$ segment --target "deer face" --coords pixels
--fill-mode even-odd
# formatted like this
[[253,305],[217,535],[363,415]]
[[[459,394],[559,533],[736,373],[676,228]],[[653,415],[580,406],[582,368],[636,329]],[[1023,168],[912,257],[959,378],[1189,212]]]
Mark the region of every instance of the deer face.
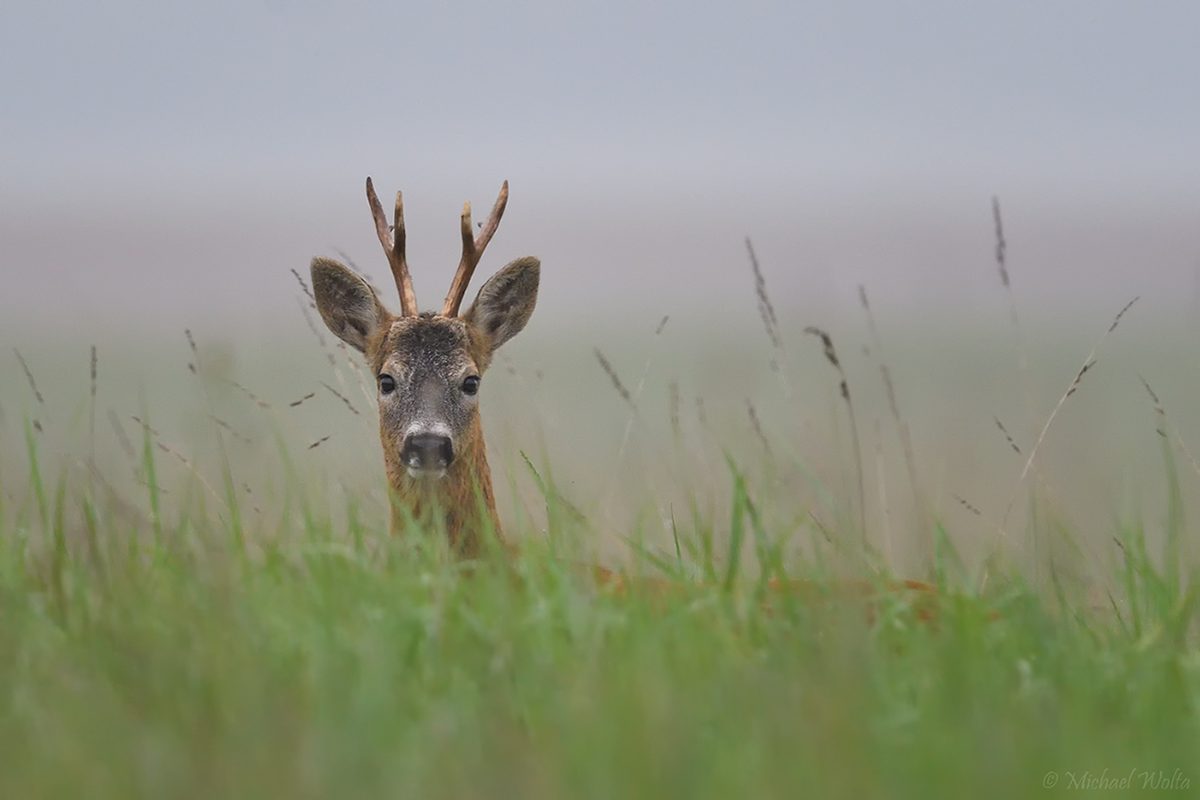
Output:
[[486,355],[470,328],[459,319],[416,317],[394,321],[375,357],[381,431],[385,450],[399,457],[400,464],[411,478],[443,477],[474,426],[478,411],[478,393]]
[[371,287],[338,262],[319,258],[312,262],[313,290],[322,318],[333,334],[364,354],[375,376],[378,395],[381,437],[388,474],[394,485],[401,475],[417,480],[442,478],[467,454],[469,464],[482,457],[483,447],[479,422],[478,400],[484,374],[496,350],[523,329],[535,306],[541,266],[536,258],[528,257],[512,262],[487,281],[468,310],[459,317],[426,314],[396,317],[386,310]]

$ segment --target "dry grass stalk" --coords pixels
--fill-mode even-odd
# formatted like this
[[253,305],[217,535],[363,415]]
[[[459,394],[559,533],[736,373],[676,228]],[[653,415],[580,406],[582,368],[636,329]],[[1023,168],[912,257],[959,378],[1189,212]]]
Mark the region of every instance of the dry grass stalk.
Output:
[[828,544],[833,545],[836,549],[836,544],[826,526],[810,511],[808,514],[809,519],[814,523],[818,530],[823,536]]
[[[996,244],[995,245],[995,257],[1001,281],[1004,288],[1010,291],[1011,287],[1009,275],[1006,264],[1006,250],[1007,246],[1004,234],[1000,203],[997,196],[993,196],[992,205]],[[1012,307],[1015,322],[1015,302]]]
[[822,341],[825,357],[838,372],[840,377],[840,393],[848,409],[856,466],[860,510],[860,532],[865,545],[867,535],[865,500],[865,486],[862,454],[855,412],[848,385],[848,380],[836,352],[831,336],[823,330],[814,326],[804,328],[805,333],[818,337]]
[[323,335],[315,324],[310,313],[308,307],[304,302],[297,299],[298,306],[307,325],[310,330],[316,338],[319,346],[325,354],[330,363],[330,365],[336,369],[336,360],[333,353],[328,347],[325,339]]
[[[317,340],[320,348],[324,352],[337,381],[344,391],[348,391],[344,377],[338,365],[338,361],[332,348],[328,344],[320,328],[313,320],[310,310],[317,310],[315,298],[309,287],[302,277],[296,270],[292,269],[293,274],[308,299],[307,303],[298,300],[298,306],[307,325]],[[335,343],[341,348],[343,356],[354,373],[358,376],[360,388],[368,402],[371,403],[371,396],[364,383],[361,371],[356,369],[353,359],[340,341]],[[347,258],[347,262],[354,266],[352,261]]]
[[93,344],[90,349],[90,383],[89,406],[89,460],[93,465],[95,462],[95,414],[98,378],[97,347]]
[[999,527],[1002,531],[1006,529],[1007,521],[1018,496],[1020,489],[1033,466],[1034,461],[1050,427],[1068,398],[1076,391],[1083,376],[1094,366],[1096,354],[1107,338],[1117,327],[1123,317],[1140,297],[1135,297],[1124,306],[1115,317],[1109,327],[1097,342],[1084,361],[1083,365],[1057,403],[1044,424],[1027,457],[1023,468],[1017,480]]
[[320,381],[320,385],[325,388],[344,403],[351,412],[357,416],[360,416],[360,413],[348,398],[329,385]]
[[136,461],[136,452],[131,442],[125,432],[116,413],[110,408],[108,411],[108,419],[116,437],[119,445],[123,452],[132,460]]
[[676,441],[680,440],[681,436],[680,407],[680,396],[678,383],[675,381],[670,381],[668,388],[668,399],[670,422],[673,436]]
[[228,384],[241,392],[257,405],[261,408],[268,410],[272,410],[271,404],[263,399],[247,388],[235,381],[229,379]]
[[885,463],[883,447],[881,422],[876,418],[874,429],[876,446],[876,464],[880,506],[883,525],[884,562],[890,566],[894,565],[890,520],[890,508],[887,497]]
[[1112,333],[1117,327],[1121,319],[1130,308],[1136,303],[1140,296],[1134,298],[1126,304],[1114,319],[1106,333],[1106,335]]
[[[597,347],[595,353],[602,366],[608,374],[614,386],[630,406],[630,410],[615,461],[614,474],[609,481],[609,492],[615,485],[616,473],[619,469],[629,442],[634,424],[639,419],[638,405],[643,394],[648,374],[654,355],[653,349],[647,356],[636,388],[632,395],[619,380],[615,370]],[[654,342],[657,343],[670,317],[664,315],[654,332]]]
[[[1002,538],[1006,536],[1005,531],[998,525],[990,519],[978,508],[962,497],[956,494],[952,494],[951,497],[969,512],[983,521],[996,532],[998,536]],[[991,570],[985,565],[984,571],[981,579],[980,592],[986,584]]]
[[[1156,413],[1160,419],[1157,428],[1157,433],[1165,439],[1170,437],[1167,430],[1168,424],[1165,409],[1158,396],[1152,389],[1144,377],[1139,375],[1139,379],[1153,401]],[[1200,477],[1200,465],[1189,450],[1177,429],[1174,432],[1177,445],[1189,462],[1196,474]]]
[[1019,455],[1023,455],[1022,451],[1006,428],[998,417],[994,415],[993,418],[998,428],[1002,432],[1011,448]]
[[756,437],[760,442],[769,460],[772,456],[772,451],[768,440],[761,425],[755,406],[748,398],[746,404],[749,418],[752,429]]
[[250,439],[237,431],[228,423],[215,415],[210,414],[209,418],[218,425],[223,428],[228,432],[236,439],[248,445],[252,444]]
[[908,429],[901,416],[895,390],[890,371],[885,359],[882,341],[870,306],[864,286],[859,285],[860,300],[867,318],[873,344],[879,363],[890,411],[895,421],[902,429],[906,447],[906,458],[910,463],[910,469],[915,489],[915,467],[912,463],[911,440],[908,434]]
[[933,555],[932,530],[927,506],[917,473],[913,446],[909,426],[900,413],[895,388],[885,356],[882,340],[869,302],[865,286],[860,284],[859,289],[860,302],[866,316],[875,353],[879,363],[882,380],[884,384],[890,412],[900,437],[908,477],[922,530],[919,545],[925,551],[924,555],[926,559],[931,560]]
[[296,400],[289,403],[289,407],[297,407],[306,401],[315,397],[316,393],[315,392],[311,392]]
[[769,360],[769,367],[779,378],[784,397],[790,401],[793,396],[792,389],[782,367],[780,355],[783,351],[783,342],[775,310],[768,293],[764,277],[750,239],[747,235],[745,240],[755,282],[755,289],[759,313],[768,336],[777,355]]
[[745,241],[755,281],[755,288],[760,316],[763,321],[765,329],[775,349],[782,349],[782,339],[780,335],[775,310],[767,292],[765,281],[749,236],[746,236]]
[[804,329],[805,333],[818,337],[822,342],[824,350],[824,354],[828,361],[845,377],[830,335],[823,330],[814,326],[809,326]]
[[632,408],[634,407],[633,399],[630,393],[622,382],[611,364],[599,348],[595,348],[594,353],[598,361],[610,380],[615,389],[625,402]]
[[13,351],[22,369],[38,404],[45,407],[45,400],[37,385],[33,375],[24,358],[18,349],[14,348]]
[[966,500],[957,494],[953,494],[952,497],[963,507],[974,515],[982,518],[983,516],[982,512],[976,507]]
[[250,486],[248,483],[243,483],[243,489],[246,495],[251,498],[251,506],[255,513],[262,517],[263,511],[254,500],[254,495]]
[[1158,428],[1158,432],[1160,436],[1166,437],[1165,424],[1165,420],[1166,416],[1165,411],[1158,396],[1149,385],[1145,378],[1139,375],[1139,379],[1151,398],[1160,420],[1160,424]]
[[[364,377],[365,372],[355,361],[354,355],[344,342],[339,340],[334,343],[340,351],[346,364],[352,375],[356,378],[358,387],[365,402],[370,406],[374,403],[376,391],[373,378],[369,388]],[[343,392],[348,393],[347,382],[341,370],[334,364],[333,368],[334,374]]]
[[[1029,375],[1026,341],[1021,326],[1006,260],[1007,247],[999,198],[993,195],[992,202],[992,210],[995,233],[995,258],[999,276],[1008,301],[1009,315],[1016,343],[1018,368],[1025,391],[1026,411],[1028,423],[1031,427],[1035,424],[1037,403],[1033,383]],[[1030,532],[1032,549],[1036,554],[1039,549],[1037,526],[1032,526]],[[1036,467],[1035,474],[1041,484],[1041,476],[1036,474]],[[1035,565],[1040,566],[1040,560],[1035,560]],[[1030,430],[1030,436],[1034,436],[1035,430]]]
[[[162,451],[173,456],[180,461],[183,466],[191,472],[201,484],[204,489],[220,504],[228,509],[227,505],[204,477],[197,467],[178,450],[165,443],[162,438],[161,434],[136,415],[131,415],[131,419],[149,433],[155,445]],[[160,486],[160,491],[165,492]]]
[[[107,478],[105,472],[93,464],[88,467],[89,479],[104,492],[105,503],[109,511],[122,520],[136,524],[149,519],[149,515],[126,500]],[[134,471],[140,485],[146,485],[146,481],[140,478]]]
[[[1015,453],[1024,457],[1024,453],[1008,430],[997,416],[993,415],[994,422],[1005,437],[1008,443]],[[1035,479],[1047,496],[1053,498],[1053,492],[1048,482],[1043,476],[1035,463],[1031,469]]]
[[[235,478],[232,461],[230,460],[222,430],[219,424],[214,427],[216,442],[229,502],[224,503],[226,510],[231,516],[231,521],[235,526],[236,537],[241,543],[241,522],[233,499]],[[197,372],[207,414],[210,418],[217,419],[215,407],[209,387],[209,381],[205,379],[201,357],[190,329],[185,329],[185,335],[194,358],[196,367],[201,371]]]
[[290,271],[296,279],[300,286],[303,292],[309,300],[310,305],[309,307],[315,310],[316,308],[316,303],[315,298],[311,290],[299,272],[293,268]]
[[97,392],[97,381],[98,373],[97,369],[98,365],[97,347],[93,344],[90,349],[90,397],[94,402]]
[[1094,365],[1096,361],[1094,361],[1084,364],[1076,376],[1071,386],[1068,390],[1066,396],[1069,397],[1076,391],[1082,378]]
[[1177,429],[1175,432],[1176,442],[1181,451],[1188,460],[1194,471],[1200,477],[1200,465],[1187,446],[1182,438]]

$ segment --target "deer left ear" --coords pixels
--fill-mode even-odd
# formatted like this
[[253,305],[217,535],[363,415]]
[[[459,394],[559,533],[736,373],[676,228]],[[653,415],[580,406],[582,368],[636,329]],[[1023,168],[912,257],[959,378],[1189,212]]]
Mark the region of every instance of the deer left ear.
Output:
[[365,352],[372,336],[387,322],[389,315],[369,285],[338,262],[322,258],[316,258],[310,263],[314,297],[320,314],[330,331],[360,352]]
[[487,339],[492,353],[523,329],[527,323],[535,307],[540,276],[540,261],[536,257],[528,256],[513,261],[494,275],[484,284],[475,300],[461,318]]

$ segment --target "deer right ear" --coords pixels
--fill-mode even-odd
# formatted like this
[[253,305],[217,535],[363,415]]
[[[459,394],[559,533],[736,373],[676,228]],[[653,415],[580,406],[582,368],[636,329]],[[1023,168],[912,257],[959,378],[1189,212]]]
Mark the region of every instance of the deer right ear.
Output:
[[330,331],[340,339],[357,350],[365,353],[368,342],[374,333],[388,319],[389,314],[379,301],[373,289],[364,281],[338,262],[322,258],[314,258],[311,264],[311,273],[314,295],[319,313]]

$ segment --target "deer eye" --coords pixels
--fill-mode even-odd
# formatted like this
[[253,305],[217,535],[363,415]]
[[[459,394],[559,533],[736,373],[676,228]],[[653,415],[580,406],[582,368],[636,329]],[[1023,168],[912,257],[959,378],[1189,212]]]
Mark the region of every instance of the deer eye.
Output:
[[379,376],[379,387],[382,394],[390,394],[395,391],[396,386],[393,377],[386,374],[384,374]]
[[475,395],[478,391],[480,380],[479,376],[472,375],[465,378],[461,387],[463,392],[468,395]]

